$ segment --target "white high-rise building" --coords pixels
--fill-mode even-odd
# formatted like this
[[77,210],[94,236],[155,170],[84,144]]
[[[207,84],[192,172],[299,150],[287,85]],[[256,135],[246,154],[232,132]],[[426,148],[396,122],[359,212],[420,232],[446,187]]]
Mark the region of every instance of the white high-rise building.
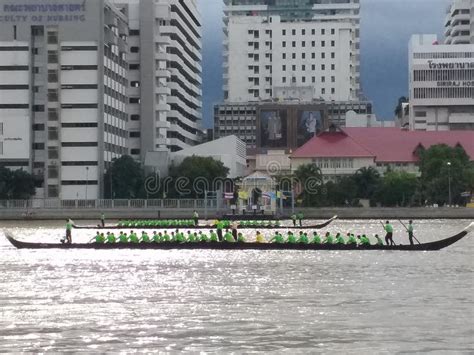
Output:
[[360,52],[359,48],[360,10],[359,0],[291,0],[225,0],[224,81],[224,96],[226,101],[235,103],[273,99],[278,97],[288,99],[294,92],[305,97],[330,101],[357,101],[360,95]]
[[113,159],[127,153],[127,74],[128,30],[127,17],[119,11],[107,0],[50,0],[43,4],[33,0],[16,1],[0,0],[0,165],[24,169],[34,174],[37,186],[37,197],[69,199],[94,199],[102,196],[104,171]]
[[181,150],[199,143],[202,115],[201,110],[202,104],[201,81],[201,18],[195,0],[114,0],[115,4],[128,14],[130,30],[130,67],[129,108],[130,154],[147,165],[157,167],[164,173],[168,165],[168,153]]
[[474,0],[454,0],[447,12],[447,16],[445,22],[445,44],[474,44]]
[[413,130],[427,130],[431,131],[450,130],[474,130],[474,44],[438,45],[437,35],[413,35],[410,41],[409,50],[409,97],[410,107],[409,122],[402,122],[402,125],[409,123],[409,128]]

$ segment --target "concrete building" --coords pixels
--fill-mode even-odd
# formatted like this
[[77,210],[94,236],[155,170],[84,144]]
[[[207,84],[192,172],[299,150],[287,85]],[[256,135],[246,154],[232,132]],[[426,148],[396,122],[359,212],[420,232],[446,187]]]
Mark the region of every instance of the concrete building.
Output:
[[413,130],[474,130],[474,44],[438,45],[437,35],[413,35],[410,41],[409,48],[409,99],[410,103],[409,128]]
[[157,166],[165,175],[168,166],[169,152],[174,152],[198,144],[201,136],[202,103],[201,96],[201,19],[196,0],[181,1],[177,0],[114,0],[116,6],[125,9],[129,16],[130,36],[130,65],[129,108],[130,152],[133,157],[148,165]]
[[401,130],[397,128],[345,128],[337,131],[328,131],[314,138],[297,150],[291,156],[292,170],[296,169],[303,164],[315,163],[321,170],[325,180],[351,175],[361,168],[366,167],[374,167],[383,175],[389,168],[393,171],[400,170],[417,174],[419,173],[418,163],[420,150],[427,149],[436,144],[446,144],[452,147],[461,146],[474,162],[474,131],[444,132],[430,132]]
[[71,199],[99,198],[103,190],[102,182],[104,171],[113,159],[127,153],[127,75],[128,31],[127,16],[118,10],[107,0],[50,0],[45,5],[33,0],[25,0],[20,3],[4,0],[0,0],[0,164],[13,168],[22,168],[34,174],[37,181],[37,197]]
[[474,0],[454,0],[452,4],[448,9],[445,24],[445,44],[474,44]]
[[225,0],[224,80],[224,99],[231,103],[288,98],[295,89],[306,94],[296,94],[298,99],[308,98],[329,101],[357,101],[360,96],[360,52],[359,48],[360,10],[359,0],[337,0],[317,1],[307,0],[296,1],[278,0]]
[[244,142],[235,136],[226,136],[228,137],[218,139],[192,147],[171,153],[171,163],[178,166],[185,158],[193,156],[207,157],[211,157],[223,163],[229,170],[228,178],[235,178],[245,176],[246,168],[246,161],[247,157],[246,152],[246,146]]

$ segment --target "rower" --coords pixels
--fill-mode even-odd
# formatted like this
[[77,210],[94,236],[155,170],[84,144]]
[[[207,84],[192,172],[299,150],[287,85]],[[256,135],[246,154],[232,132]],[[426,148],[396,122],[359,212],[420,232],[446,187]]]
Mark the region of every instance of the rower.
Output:
[[256,243],[265,243],[265,239],[262,234],[258,231],[256,233]]
[[380,238],[378,234],[376,234],[375,237],[377,241],[377,245],[379,246],[383,246],[383,242],[381,238]]
[[144,243],[149,243],[150,241],[150,239],[147,233],[145,232],[147,231],[142,231],[141,242]]
[[296,214],[293,213],[291,216],[291,219],[293,223],[293,226],[296,227],[297,218]]
[[171,232],[170,241],[170,242],[174,242],[176,241],[176,237],[175,232]]
[[186,241],[186,239],[183,233],[178,231],[177,231],[175,236],[176,240],[176,242],[181,243],[185,243]]
[[321,239],[317,232],[315,231],[314,230],[313,235],[312,244],[321,244]]
[[194,234],[193,234],[189,231],[188,230],[187,235],[186,241],[190,243],[191,243],[195,242],[195,238]]
[[309,240],[307,234],[302,232],[300,232],[300,237],[299,235],[298,243],[303,244],[309,244]]
[[297,216],[299,223],[300,228],[302,225],[302,221],[304,218],[304,214],[300,211],[297,215]]
[[327,232],[325,236],[326,240],[325,238],[324,244],[333,244],[334,242],[334,240],[330,233],[331,232]]
[[105,238],[103,233],[101,233],[97,232],[97,233],[94,239],[95,239],[95,243],[100,244],[106,243],[105,242]]
[[291,244],[296,244],[297,240],[293,233],[291,231],[288,233],[288,237],[286,243]]
[[238,235],[237,241],[240,243],[244,243],[246,242],[245,238],[242,233],[239,232]]
[[343,236],[339,233],[337,233],[336,238],[336,244],[345,245],[345,241]]
[[349,233],[347,234],[348,238],[347,244],[350,245],[357,245],[357,240],[353,234]]
[[218,236],[212,229],[210,232],[210,241],[213,242],[218,242],[219,240]]
[[139,240],[137,236],[134,232],[133,229],[130,233],[129,238],[130,243],[139,243]]
[[158,233],[155,231],[153,232],[152,241],[155,243],[160,243],[162,240],[163,239],[161,231],[160,233]]
[[230,233],[228,229],[226,229],[226,233],[224,234],[224,238],[225,242],[233,243],[236,242],[231,232]]
[[112,244],[116,243],[116,238],[114,234],[115,233],[110,232],[112,233],[108,233],[107,238],[107,243]]
[[414,235],[414,231],[413,222],[414,221],[410,220],[408,225],[407,228],[408,235],[410,243],[410,245],[414,245],[414,240],[413,242]]
[[199,215],[195,209],[193,213],[194,226],[198,226]]
[[366,235],[364,234],[360,237],[361,245],[365,246],[369,246],[371,245],[370,241]]
[[387,245],[395,245],[394,241],[393,240],[393,227],[390,223],[389,221],[386,221],[384,228],[386,232],[386,235],[385,240]]
[[199,231],[199,241],[202,242],[209,242],[209,239],[205,233],[202,233],[202,231]]
[[121,231],[119,235],[119,242],[122,243],[126,243],[128,242],[128,238],[126,234],[122,231]]
[[282,233],[276,232],[274,237],[270,239],[270,243],[272,243],[283,244],[284,242],[284,237],[280,234]]

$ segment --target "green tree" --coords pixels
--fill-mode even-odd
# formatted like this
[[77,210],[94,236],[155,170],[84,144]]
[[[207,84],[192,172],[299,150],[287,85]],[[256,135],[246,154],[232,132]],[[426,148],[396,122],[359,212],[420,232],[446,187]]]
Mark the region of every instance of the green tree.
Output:
[[221,187],[220,182],[227,178],[229,172],[229,168],[225,167],[223,163],[211,157],[192,156],[185,158],[178,166],[171,166],[169,176],[176,182],[168,185],[170,186],[169,196],[178,197],[184,197],[195,198],[204,196],[204,190],[208,190],[212,191]]
[[105,194],[106,198],[127,199],[131,199],[144,197],[144,171],[140,164],[131,157],[126,155],[114,160],[104,176]]
[[303,164],[296,169],[294,173],[296,180],[300,185],[301,194],[297,198],[303,201],[303,206],[308,207],[314,207],[319,206],[325,202],[325,198],[322,194],[323,188],[323,182],[322,173],[319,167],[315,164]]
[[385,174],[377,191],[377,200],[384,206],[390,207],[401,206],[408,206],[413,205],[418,185],[418,179],[416,175],[405,172],[390,171]]
[[13,171],[9,169],[4,167],[0,167],[0,199],[28,199],[32,197],[35,193],[35,181],[33,176],[27,172],[21,169]]
[[451,184],[452,202],[458,204],[464,203],[460,193],[467,191],[472,191],[474,188],[474,168],[469,157],[461,146],[457,146],[453,148],[443,144],[433,146],[426,150],[422,150],[420,154],[421,188],[423,197],[430,203],[435,203],[442,205],[449,202],[449,180],[451,180]]
[[377,189],[381,182],[381,177],[379,173],[375,168],[371,167],[364,167],[356,171],[352,178],[357,186],[357,197],[365,199],[372,199]]

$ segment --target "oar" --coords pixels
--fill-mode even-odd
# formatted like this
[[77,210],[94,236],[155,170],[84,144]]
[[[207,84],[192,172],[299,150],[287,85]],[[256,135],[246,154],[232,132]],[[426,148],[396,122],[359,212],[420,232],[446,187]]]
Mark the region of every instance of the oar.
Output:
[[[398,220],[406,230],[408,233],[408,229],[404,223],[400,220]],[[413,238],[419,243],[417,244],[421,244],[418,239],[414,236],[414,235],[413,233]]]

